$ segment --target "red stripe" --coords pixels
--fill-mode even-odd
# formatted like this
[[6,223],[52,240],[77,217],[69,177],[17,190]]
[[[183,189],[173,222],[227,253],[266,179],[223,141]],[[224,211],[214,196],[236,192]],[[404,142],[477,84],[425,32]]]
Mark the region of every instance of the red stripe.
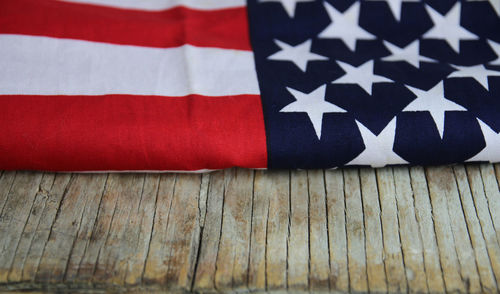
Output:
[[5,0],[0,2],[0,33],[13,34],[39,35],[62,38],[68,38],[110,43],[166,48],[189,44],[202,47],[216,47],[230,49],[251,50],[248,30],[247,12],[245,7],[206,11],[196,10],[183,7],[177,7],[162,11],[148,11],[130,10],[49,0]]
[[68,171],[99,170],[184,170],[217,169],[238,166],[253,168],[264,168],[267,164],[267,157],[263,117],[260,96],[256,95],[246,95],[215,97],[195,95],[175,97],[116,95],[96,96],[53,96],[5,95],[0,97],[0,169],[26,169]]

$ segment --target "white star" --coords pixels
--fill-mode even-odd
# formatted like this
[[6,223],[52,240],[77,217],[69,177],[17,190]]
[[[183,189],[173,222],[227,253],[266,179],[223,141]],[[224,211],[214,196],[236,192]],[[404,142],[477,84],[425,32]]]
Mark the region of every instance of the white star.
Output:
[[403,1],[404,2],[420,2],[420,0],[367,0],[370,1],[386,1],[395,19],[399,22],[401,18],[401,13],[402,9],[401,9]]
[[282,50],[275,53],[267,58],[271,60],[288,61],[292,62],[303,71],[305,72],[307,67],[307,62],[315,60],[327,60],[328,58],[311,52],[312,40],[308,40],[302,43],[295,46],[292,46],[279,40],[274,39],[275,42]]
[[460,27],[461,7],[460,2],[457,2],[445,16],[442,15],[426,4],[426,9],[434,24],[432,28],[423,35],[423,38],[428,39],[444,39],[452,48],[455,52],[459,53],[460,40],[475,40],[479,38],[478,36],[470,32],[461,26]]
[[430,58],[420,55],[419,50],[419,40],[415,40],[415,41],[403,48],[394,45],[386,41],[384,41],[385,46],[391,51],[392,55],[384,57],[380,60],[384,61],[405,61],[410,64],[417,68],[421,67],[420,66],[420,62],[437,62]]
[[260,3],[269,2],[280,2],[283,7],[289,16],[292,18],[294,17],[297,3],[302,2],[312,2],[316,0],[259,0]]
[[405,107],[402,111],[409,111],[413,112],[418,111],[428,111],[432,117],[442,140],[443,139],[445,119],[445,111],[466,111],[465,108],[449,100],[444,97],[444,88],[442,80],[441,82],[431,89],[427,91],[422,90],[408,86],[405,86],[414,93],[418,97]]
[[357,40],[369,40],[376,39],[376,37],[363,29],[358,25],[360,6],[359,2],[356,2],[343,13],[340,12],[327,2],[324,2],[325,8],[332,22],[318,35],[319,38],[334,39],[341,39],[351,51],[355,51]]
[[481,129],[486,143],[486,146],[477,154],[473,157],[466,161],[479,161],[500,162],[500,135],[498,134],[480,119],[476,119],[479,123]]
[[500,72],[492,70],[487,69],[484,65],[466,66],[461,66],[451,65],[458,70],[453,72],[447,78],[458,78],[467,77],[474,78],[478,82],[486,89],[489,91],[489,87],[488,76],[500,76]]
[[471,2],[482,1],[489,1],[489,2],[491,5],[495,10],[498,16],[499,15],[500,17],[500,0],[468,0],[469,2],[473,1]]
[[357,84],[365,90],[368,94],[372,95],[372,88],[374,83],[381,82],[393,82],[393,81],[385,77],[374,74],[373,70],[374,64],[373,59],[357,67],[352,66],[346,63],[338,61],[337,62],[347,74],[331,82],[334,84]]
[[488,40],[488,42],[493,51],[495,51],[496,55],[497,55],[497,59],[489,63],[489,64],[494,65],[500,65],[500,44],[498,43],[496,43],[490,40]]
[[404,164],[408,163],[393,151],[393,147],[395,138],[396,118],[393,118],[391,121],[378,136],[374,135],[371,131],[358,121],[356,121],[362,137],[365,147],[364,151],[346,165],[370,165],[373,167],[382,167],[388,164]]
[[319,140],[321,138],[322,122],[324,113],[333,113],[346,112],[345,110],[333,104],[326,101],[325,100],[326,85],[323,85],[308,94],[287,87],[287,90],[295,97],[296,101],[289,104],[279,111],[282,112],[306,112],[313,125],[316,134]]

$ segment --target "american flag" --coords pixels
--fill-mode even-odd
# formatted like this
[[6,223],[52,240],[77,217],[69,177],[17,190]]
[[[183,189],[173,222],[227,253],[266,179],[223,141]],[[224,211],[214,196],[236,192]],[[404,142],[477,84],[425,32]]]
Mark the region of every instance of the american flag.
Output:
[[134,170],[174,170],[195,171],[239,166],[251,168],[333,168],[348,165],[383,166],[389,164],[444,164],[468,161],[500,161],[500,0],[322,0],[67,0],[0,0],[0,168],[73,171]]

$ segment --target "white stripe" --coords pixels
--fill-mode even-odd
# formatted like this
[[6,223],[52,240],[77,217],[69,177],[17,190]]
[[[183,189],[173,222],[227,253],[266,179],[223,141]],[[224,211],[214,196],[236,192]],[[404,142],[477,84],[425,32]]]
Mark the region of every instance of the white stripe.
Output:
[[259,94],[259,90],[255,68],[253,52],[247,51],[213,48],[202,48],[189,45],[173,48],[154,48],[119,45],[84,41],[20,35],[0,35],[0,94],[65,95],[92,95],[117,94],[175,96],[184,96],[190,94],[197,94],[209,96],[217,96],[247,94]]
[[246,5],[245,0],[62,0],[66,2],[72,2],[105,6],[128,9],[134,9],[154,11],[168,9],[177,6],[182,6],[195,9],[204,10],[211,10],[229,8],[242,7]]

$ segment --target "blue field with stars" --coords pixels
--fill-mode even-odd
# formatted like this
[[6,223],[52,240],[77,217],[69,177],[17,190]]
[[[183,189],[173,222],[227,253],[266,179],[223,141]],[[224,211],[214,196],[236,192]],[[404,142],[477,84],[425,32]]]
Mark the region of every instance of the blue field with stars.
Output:
[[264,112],[268,149],[268,168],[331,168],[348,165],[383,166],[389,164],[446,164],[467,161],[500,161],[500,9],[500,1],[412,0],[331,0],[327,1],[303,0],[248,0],[251,41],[255,56]]

